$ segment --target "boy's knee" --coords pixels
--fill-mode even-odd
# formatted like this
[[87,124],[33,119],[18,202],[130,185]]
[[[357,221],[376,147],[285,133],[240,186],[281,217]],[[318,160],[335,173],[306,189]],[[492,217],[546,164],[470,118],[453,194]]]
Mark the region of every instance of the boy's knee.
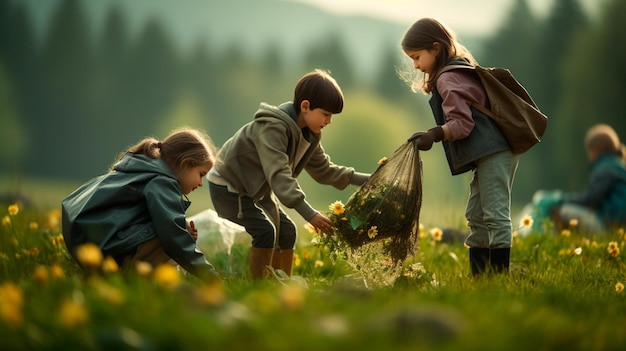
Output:
[[292,249],[295,245],[297,232],[295,224],[291,221],[285,221],[281,223],[280,234],[278,240],[279,247],[283,249]]

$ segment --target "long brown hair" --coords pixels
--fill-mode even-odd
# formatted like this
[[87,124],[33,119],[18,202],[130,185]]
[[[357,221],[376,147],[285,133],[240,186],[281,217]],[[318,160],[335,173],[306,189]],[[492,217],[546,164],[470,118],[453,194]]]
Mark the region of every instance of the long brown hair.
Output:
[[400,72],[401,78],[411,85],[413,91],[421,90],[425,93],[431,93],[434,89],[439,71],[454,57],[462,57],[466,59],[473,65],[478,65],[470,52],[461,44],[457,40],[455,34],[442,23],[432,18],[422,18],[414,23],[406,32],[401,42],[401,47],[405,52],[424,49],[429,50],[433,49],[434,43],[439,43],[439,52],[436,58],[434,67],[431,74],[424,74],[421,78],[419,73],[412,69],[408,72]]
[[128,152],[135,154],[143,154],[152,158],[160,158],[168,164],[173,170],[178,171],[186,168],[207,165],[211,167],[216,163],[216,149],[210,138],[205,132],[187,127],[183,127],[174,131],[161,142],[153,137],[147,137],[132,146],[126,151],[121,153],[116,159],[116,163]]

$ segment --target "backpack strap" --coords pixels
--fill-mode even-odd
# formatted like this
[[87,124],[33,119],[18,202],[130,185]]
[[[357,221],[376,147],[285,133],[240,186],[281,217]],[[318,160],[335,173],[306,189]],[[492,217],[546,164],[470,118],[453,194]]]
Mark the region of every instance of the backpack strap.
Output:
[[[448,65],[443,67],[437,74],[437,79],[443,73],[449,71],[457,69],[464,69],[473,71],[477,71],[475,66],[466,65],[452,64],[453,65]],[[478,103],[474,102],[471,105],[486,115],[492,118],[496,118],[495,116],[489,108]],[[487,96],[487,100],[489,103],[489,100]],[[482,86],[482,81],[481,84]]]
[[466,65],[452,64],[453,65],[448,65],[443,67],[438,73],[436,77],[438,79],[441,74],[445,72],[457,69],[464,69],[471,70],[475,70],[475,67]]

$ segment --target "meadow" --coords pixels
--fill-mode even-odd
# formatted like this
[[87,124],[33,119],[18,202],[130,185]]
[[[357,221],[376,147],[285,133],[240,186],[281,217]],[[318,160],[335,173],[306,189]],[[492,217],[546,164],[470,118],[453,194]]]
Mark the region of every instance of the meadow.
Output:
[[360,275],[342,257],[334,258],[328,247],[311,244],[313,235],[304,228],[300,231],[292,279],[286,280],[272,277],[256,283],[248,279],[246,266],[249,241],[237,240],[228,251],[209,246],[201,247],[222,276],[222,284],[204,284],[170,267],[137,267],[136,271],[122,274],[113,262],[95,251],[86,251],[84,257],[88,270],[82,270],[69,256],[62,240],[59,210],[30,209],[11,204],[0,208],[0,343],[3,350],[316,350],[622,350],[626,347],[626,306],[624,248],[626,238],[623,228],[587,238],[573,229],[555,234],[548,224],[543,230],[515,236],[510,274],[506,275],[486,275],[477,279],[469,275],[467,250],[460,241],[450,240],[439,227],[421,227],[420,246],[416,255],[407,259],[402,274],[391,285],[368,289]]

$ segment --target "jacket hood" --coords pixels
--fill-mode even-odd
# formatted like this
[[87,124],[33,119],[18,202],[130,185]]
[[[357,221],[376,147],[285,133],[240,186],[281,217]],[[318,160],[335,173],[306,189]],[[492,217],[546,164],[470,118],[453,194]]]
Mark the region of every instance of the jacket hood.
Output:
[[274,119],[278,119],[282,121],[288,125],[293,131],[297,131],[300,129],[296,122],[297,116],[292,102],[288,102],[280,105],[281,106],[276,106],[265,103],[261,103],[258,110],[254,113],[254,119],[260,121],[267,118],[269,122]]
[[152,173],[165,176],[172,178],[177,179],[176,175],[166,162],[159,158],[155,159],[142,154],[135,154],[128,152],[123,156],[121,160],[116,163],[112,168],[116,171],[127,173]]

